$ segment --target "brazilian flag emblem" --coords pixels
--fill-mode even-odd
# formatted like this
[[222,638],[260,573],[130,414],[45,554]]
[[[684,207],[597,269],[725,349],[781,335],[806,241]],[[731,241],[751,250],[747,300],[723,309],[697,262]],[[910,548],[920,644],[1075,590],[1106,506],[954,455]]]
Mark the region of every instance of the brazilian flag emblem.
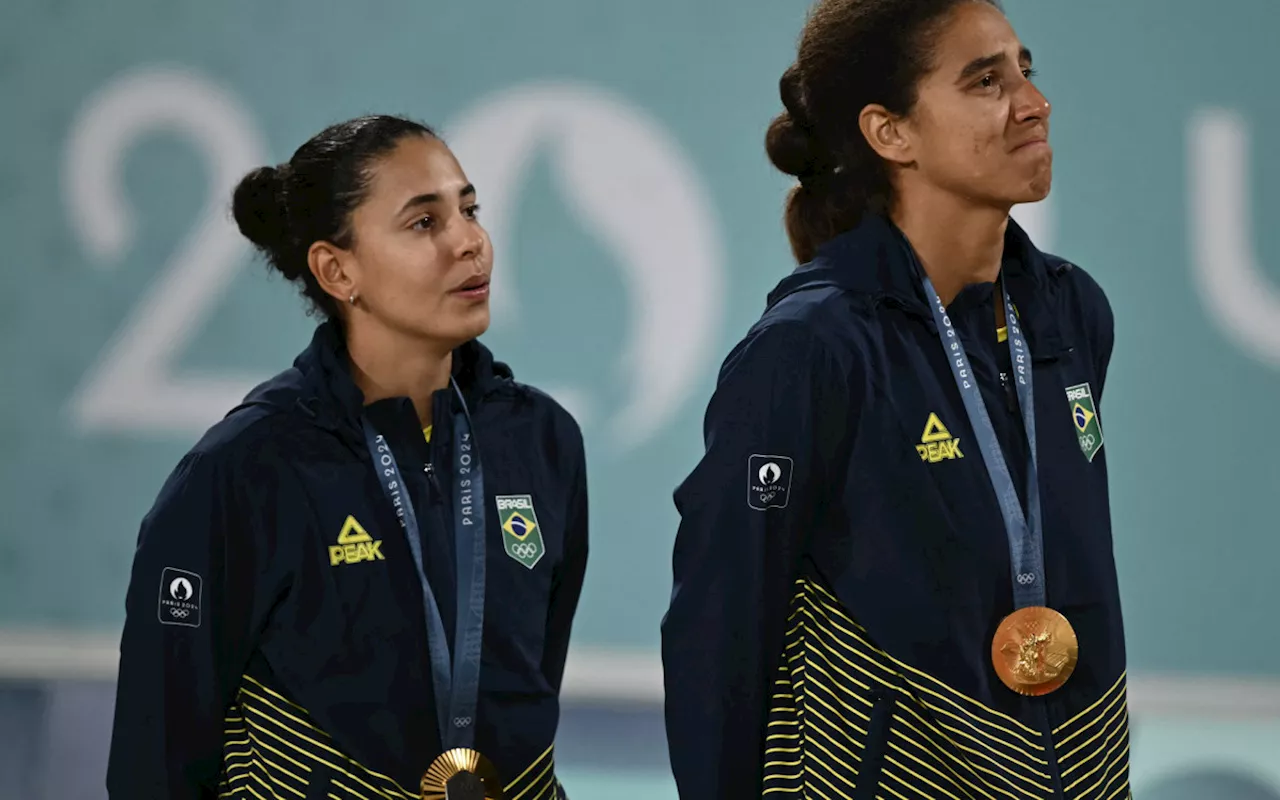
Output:
[[508,556],[530,569],[538,563],[545,552],[544,544],[531,497],[530,495],[498,495],[496,500],[500,526],[503,532],[504,547]]
[[1081,450],[1087,460],[1091,462],[1103,444],[1103,433],[1089,383],[1067,387],[1067,398],[1072,420]]

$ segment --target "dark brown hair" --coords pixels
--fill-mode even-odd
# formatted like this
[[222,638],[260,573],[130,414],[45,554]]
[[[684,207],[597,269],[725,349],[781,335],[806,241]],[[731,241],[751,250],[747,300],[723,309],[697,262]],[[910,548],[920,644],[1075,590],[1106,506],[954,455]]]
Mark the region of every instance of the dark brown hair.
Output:
[[378,115],[355,118],[330,126],[301,145],[286,164],[260,167],[245,175],[233,192],[233,214],[241,233],[267,257],[269,263],[288,280],[301,283],[303,295],[328,318],[336,320],[338,303],[320,287],[308,265],[308,251],[313,243],[324,240],[347,249],[354,244],[350,215],[366,198],[376,160],[393,150],[401,140],[411,136],[439,137],[426,125],[396,116]]
[[887,211],[893,195],[887,166],[868,144],[859,127],[860,111],[874,102],[901,116],[909,113],[916,103],[918,82],[932,68],[934,44],[953,8],[967,2],[986,2],[1000,9],[999,0],[820,0],[811,11],[800,38],[796,62],[781,75],[780,92],[785,110],[772,121],[766,135],[766,149],[772,163],[781,171],[800,179],[787,197],[784,221],[793,254],[800,263],[812,260],[819,245],[856,226],[864,214]]

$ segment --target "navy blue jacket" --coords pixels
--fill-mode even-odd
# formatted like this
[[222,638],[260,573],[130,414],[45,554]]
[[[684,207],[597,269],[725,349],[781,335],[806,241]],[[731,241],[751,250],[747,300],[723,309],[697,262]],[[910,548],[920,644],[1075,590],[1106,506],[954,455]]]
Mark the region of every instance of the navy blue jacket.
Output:
[[[334,325],[325,323],[291,368],[260,387],[202,438],[175,468],[141,527],[128,595],[107,786],[112,799],[177,800],[222,796],[417,798],[420,777],[440,751],[420,581],[404,534],[378,480],[359,421],[365,411],[392,447],[420,520],[425,564],[453,647],[455,597],[451,496],[453,395],[448,389],[435,394],[429,444],[408,398],[384,400],[367,406],[350,376],[344,346]],[[504,781],[531,796],[560,797],[553,760],[563,668],[587,559],[587,494],[582,437],[573,418],[545,394],[522,384],[480,344],[473,341],[454,352],[453,373],[469,405],[484,477],[487,549],[486,607],[475,747],[494,761]],[[508,555],[495,498],[528,495],[545,550],[532,568]]]
[[[757,798],[764,791],[836,797],[1108,797],[1128,785],[1124,639],[1112,546],[1101,400],[1113,344],[1113,315],[1103,291],[1082,268],[1038,251],[1013,221],[1008,226],[1001,280],[1017,310],[1032,356],[1048,604],[1068,616],[1079,638],[1079,664],[1066,686],[1044,698],[1026,698],[1007,689],[994,674],[990,650],[996,627],[1013,610],[1009,551],[1000,509],[904,238],[885,218],[873,216],[829,243],[770,293],[767,310],[725,360],[705,418],[705,455],[674,494],[681,520],[674,550],[674,589],[661,632],[670,756],[682,799]],[[970,358],[1000,444],[1025,507],[1027,444],[1014,390],[1003,381],[1009,353],[997,334],[993,283],[966,287],[947,309]]]

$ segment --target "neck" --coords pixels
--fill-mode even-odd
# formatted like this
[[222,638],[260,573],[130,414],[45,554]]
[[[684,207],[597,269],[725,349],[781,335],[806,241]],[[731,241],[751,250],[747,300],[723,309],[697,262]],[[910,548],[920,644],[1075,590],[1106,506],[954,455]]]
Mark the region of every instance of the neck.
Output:
[[346,339],[353,379],[363,394],[365,405],[389,398],[406,397],[411,400],[423,428],[432,424],[432,397],[435,392],[448,386],[452,367],[452,349],[395,333],[379,326],[349,326]]
[[978,206],[958,199],[953,194],[931,193],[921,197],[913,197],[911,204],[901,203],[891,212],[891,218],[908,239],[944,305],[949,305],[963,288],[971,284],[995,282],[1000,274],[1008,216],[1007,209]]

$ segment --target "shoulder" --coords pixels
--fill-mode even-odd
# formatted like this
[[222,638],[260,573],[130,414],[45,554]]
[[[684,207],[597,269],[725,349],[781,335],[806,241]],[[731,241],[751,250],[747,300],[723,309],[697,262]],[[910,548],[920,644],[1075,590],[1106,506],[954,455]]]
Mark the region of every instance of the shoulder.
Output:
[[292,422],[276,410],[250,406],[239,408],[208,429],[202,437],[184,453],[166,477],[141,522],[137,541],[166,551],[183,552],[190,548],[232,548],[244,554],[247,548],[263,554],[264,562],[289,542],[295,542],[300,522],[308,518],[295,509],[307,507],[307,491],[294,465],[298,462],[297,433],[287,428]]
[[508,362],[496,358],[494,352],[478,339],[470,342],[458,351],[463,363],[462,371],[467,394],[480,399],[468,401],[479,404],[472,410],[482,418],[476,420],[479,427],[507,429],[513,424],[522,429],[532,428],[561,442],[571,444],[581,449],[582,435],[577,421],[569,410],[547,392],[532,384],[516,379],[514,370]]
[[290,463],[307,449],[299,445],[308,433],[303,421],[275,406],[258,404],[245,404],[235,408],[205,431],[181,458],[166,481],[165,492],[180,490],[184,494],[202,491],[214,491],[229,501],[255,486],[279,486],[283,476],[291,471]]
[[543,389],[506,376],[483,403],[477,413],[477,432],[481,445],[495,448],[499,457],[533,458],[561,474],[568,474],[584,469],[585,455],[584,439],[579,422],[563,404]]
[[555,433],[557,437],[580,445],[582,438],[580,426],[573,414],[547,392],[535,386],[512,379],[511,384],[512,389],[520,398],[528,414]]
[[775,307],[755,322],[731,348],[720,364],[711,406],[735,415],[759,403],[790,405],[804,404],[833,392],[843,394],[851,368],[850,351],[810,315],[792,316],[788,309]]
[[1060,287],[1066,290],[1075,301],[1090,311],[1108,316],[1112,313],[1109,299],[1103,287],[1091,272],[1076,262],[1056,255],[1044,254],[1045,262],[1051,275],[1055,278]]
[[1065,314],[1093,341],[1108,347],[1114,333],[1114,313],[1108,295],[1100,283],[1091,272],[1074,261],[1052,254],[1044,254],[1045,263],[1057,294],[1059,313]]
[[873,324],[873,306],[868,297],[854,293],[834,284],[816,284],[785,295],[768,307],[755,327],[791,326],[805,329],[810,336],[837,349],[849,333]]
[[242,501],[251,484],[276,485],[275,479],[265,479],[261,472],[263,442],[269,439],[270,423],[264,418],[251,421],[240,415],[233,418],[226,418],[214,425],[182,455],[165,478],[144,520],[144,529],[192,531],[218,527],[235,509],[245,507]]
[[228,469],[246,470],[256,466],[278,466],[285,459],[285,454],[296,450],[299,437],[310,427],[295,415],[286,413],[278,407],[263,405],[243,405],[231,411],[221,420],[209,428],[192,449],[191,454]]
[[787,295],[771,305],[732,348],[721,367],[721,379],[731,370],[760,373],[763,380],[774,380],[781,377],[852,375],[861,370],[867,359],[868,344],[873,338],[874,314],[869,303],[835,285],[812,286]]

